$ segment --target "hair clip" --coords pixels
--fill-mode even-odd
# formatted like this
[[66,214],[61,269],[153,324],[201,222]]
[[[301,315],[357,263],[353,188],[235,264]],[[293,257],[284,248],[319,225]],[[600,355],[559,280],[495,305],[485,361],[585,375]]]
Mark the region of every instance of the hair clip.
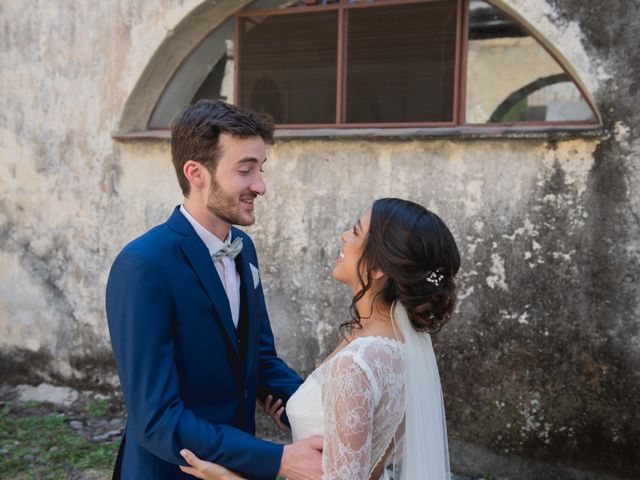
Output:
[[425,277],[426,282],[430,283],[437,287],[440,287],[442,282],[445,276],[441,274],[436,271],[429,271]]

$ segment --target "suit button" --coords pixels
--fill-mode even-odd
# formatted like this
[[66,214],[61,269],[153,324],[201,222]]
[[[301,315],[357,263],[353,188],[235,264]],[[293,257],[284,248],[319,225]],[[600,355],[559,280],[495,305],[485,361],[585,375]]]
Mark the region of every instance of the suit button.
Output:
[[248,398],[248,392],[245,388],[244,393],[244,397],[245,399]]

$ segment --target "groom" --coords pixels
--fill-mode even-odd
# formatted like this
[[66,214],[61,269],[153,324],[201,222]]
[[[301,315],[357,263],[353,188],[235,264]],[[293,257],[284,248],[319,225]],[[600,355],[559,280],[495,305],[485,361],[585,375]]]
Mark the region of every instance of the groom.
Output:
[[277,357],[263,294],[255,247],[249,236],[231,225],[247,226],[254,223],[254,201],[266,192],[261,170],[266,159],[266,143],[273,143],[273,126],[270,119],[220,101],[203,100],[185,110],[172,126],[171,155],[185,200],[167,220],[125,246],[113,263],[107,286],[106,308],[112,344],[129,418],[114,470],[114,479],[194,479],[180,471],[177,464],[187,465],[178,453],[185,447],[200,457],[222,465],[250,479],[272,479],[278,476],[294,479],[320,479],[321,441],[315,438],[284,446],[254,438],[256,399],[264,400],[268,394],[285,400],[300,386],[301,378]]

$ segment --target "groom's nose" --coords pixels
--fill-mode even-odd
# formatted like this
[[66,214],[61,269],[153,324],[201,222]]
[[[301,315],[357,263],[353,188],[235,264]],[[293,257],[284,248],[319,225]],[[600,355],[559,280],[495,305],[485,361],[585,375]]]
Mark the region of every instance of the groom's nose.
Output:
[[260,175],[259,179],[255,180],[250,186],[250,189],[255,193],[259,195],[264,195],[266,191],[266,185],[263,178]]

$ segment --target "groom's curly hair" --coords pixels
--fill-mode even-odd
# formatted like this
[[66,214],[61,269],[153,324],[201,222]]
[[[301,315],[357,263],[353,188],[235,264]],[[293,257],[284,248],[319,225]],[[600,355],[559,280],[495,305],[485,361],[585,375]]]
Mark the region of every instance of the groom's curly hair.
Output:
[[172,160],[182,192],[186,197],[190,192],[190,185],[183,172],[183,167],[188,160],[192,160],[202,164],[213,174],[216,168],[220,154],[219,137],[221,133],[227,133],[235,137],[242,138],[257,136],[261,137],[266,144],[274,144],[274,125],[272,117],[265,113],[260,113],[233,105],[221,100],[214,100],[202,99],[195,104],[185,107],[172,123],[171,128],[171,144]]
[[403,305],[414,328],[420,332],[437,333],[451,317],[457,300],[456,284],[454,278],[460,267],[460,256],[454,237],[440,217],[418,204],[405,200],[393,198],[377,199],[372,206],[369,230],[357,268],[361,288],[353,298],[350,309],[351,320],[341,325],[341,329],[359,328],[361,316],[356,307],[357,303],[372,286],[371,272],[376,268],[385,273],[386,283],[376,297],[391,305],[396,300]]

